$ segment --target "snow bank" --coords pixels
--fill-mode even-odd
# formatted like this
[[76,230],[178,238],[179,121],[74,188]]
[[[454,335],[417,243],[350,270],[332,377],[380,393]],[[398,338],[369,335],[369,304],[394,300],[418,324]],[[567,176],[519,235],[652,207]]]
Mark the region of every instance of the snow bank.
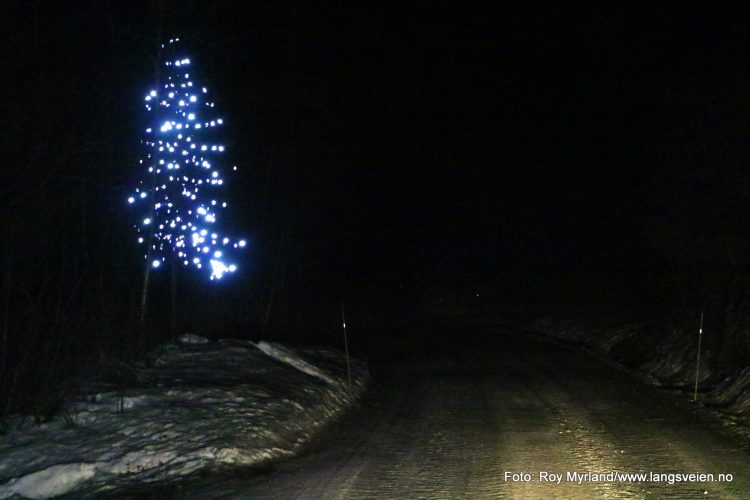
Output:
[[[680,330],[659,330],[645,323],[632,323],[624,324],[544,318],[527,325],[526,331],[547,335],[577,346],[581,346],[647,376],[647,380],[655,384],[682,389],[692,397],[695,378],[695,369],[697,346],[695,335],[688,336]],[[750,417],[750,367],[724,377],[719,380],[710,363],[704,361],[699,372],[698,398],[701,403],[728,415]],[[711,358],[711,353],[707,351],[702,353],[703,360]]]
[[348,391],[345,361],[342,353],[328,349],[293,349],[279,344],[230,340],[212,342],[190,335],[157,351],[150,366],[113,364],[111,375],[122,383],[115,385],[101,380],[84,383],[79,396],[67,402],[63,415],[44,424],[36,424],[30,419],[18,419],[8,433],[0,438],[0,498],[14,497],[45,498],[66,494],[87,495],[110,493],[143,483],[176,481],[192,472],[234,466],[258,465],[291,456],[325,424],[348,408],[363,392],[368,375],[365,364],[354,360],[352,367],[352,395]]

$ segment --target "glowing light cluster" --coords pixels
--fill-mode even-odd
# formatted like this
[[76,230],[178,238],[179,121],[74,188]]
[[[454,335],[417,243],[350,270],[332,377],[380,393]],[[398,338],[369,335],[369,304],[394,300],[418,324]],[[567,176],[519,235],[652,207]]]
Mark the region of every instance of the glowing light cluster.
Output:
[[214,103],[207,99],[208,88],[198,86],[190,76],[191,60],[179,54],[179,39],[175,38],[162,47],[165,58],[157,89],[149,91],[144,99],[149,118],[145,137],[142,142],[146,149],[145,156],[139,162],[146,170],[146,176],[126,201],[141,211],[140,222],[135,225],[139,243],[145,246],[145,259],[150,260],[152,268],[158,268],[171,257],[186,266],[192,266],[210,273],[210,279],[221,279],[225,274],[236,272],[237,266],[225,257],[235,249],[247,246],[244,240],[233,240],[219,233],[216,227],[220,210],[228,205],[220,196],[220,190],[225,181],[219,166],[225,147],[216,141],[216,129],[224,124],[223,119],[215,116]]

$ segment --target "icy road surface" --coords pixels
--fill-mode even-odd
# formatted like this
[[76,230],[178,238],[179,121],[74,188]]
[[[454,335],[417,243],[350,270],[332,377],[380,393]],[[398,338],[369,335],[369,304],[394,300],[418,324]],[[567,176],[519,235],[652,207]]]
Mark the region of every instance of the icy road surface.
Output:
[[[425,343],[405,352],[402,347],[391,352],[402,352],[400,360],[374,362],[371,391],[358,411],[328,431],[308,453],[264,473],[222,477],[214,476],[159,494],[189,498],[297,498],[302,499],[429,498],[750,498],[750,445],[713,416],[696,408],[681,395],[654,388],[587,355],[529,335],[497,332],[485,339],[486,333],[467,328],[444,332],[424,331]],[[714,474],[715,481],[673,482],[666,475],[662,481],[578,481],[567,473],[613,473]],[[528,483],[505,475],[509,473],[530,474]],[[733,474],[732,482],[718,482],[718,474]],[[550,481],[539,481],[545,471]],[[559,483],[552,474],[563,474]]]

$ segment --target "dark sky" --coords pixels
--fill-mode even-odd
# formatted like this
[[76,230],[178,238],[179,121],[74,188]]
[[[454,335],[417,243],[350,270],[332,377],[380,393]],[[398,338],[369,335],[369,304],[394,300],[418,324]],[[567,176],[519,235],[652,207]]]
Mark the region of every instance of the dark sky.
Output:
[[[742,133],[730,129],[746,106],[747,66],[739,12],[717,12],[705,5],[675,7],[627,3],[620,7],[528,2],[484,4],[438,2],[376,7],[317,5],[292,10],[292,69],[305,145],[314,159],[340,155],[319,192],[331,202],[332,240],[342,245],[343,256],[360,266],[365,258],[385,269],[391,266],[434,272],[492,272],[527,266],[553,271],[606,271],[656,263],[660,256],[648,239],[663,221],[659,199],[672,181],[672,170],[682,171],[707,166],[707,178],[726,167],[717,163],[717,146],[709,143],[703,152],[685,150],[702,134],[742,141]],[[714,204],[726,195],[721,191],[703,204]],[[678,219],[691,217],[678,206]],[[699,176],[695,183],[710,183]]]
[[[747,12],[720,11],[713,3],[439,2],[162,2],[162,34],[181,34],[228,120],[231,147],[243,172],[234,184],[243,223],[261,252],[272,244],[263,239],[263,225],[290,219],[297,261],[311,274],[342,273],[348,276],[470,273],[491,276],[512,269],[536,269],[545,272],[608,272],[658,264],[671,247],[723,222],[739,233],[744,207],[748,99]],[[158,21],[156,2],[28,2],[9,7],[4,31],[10,34],[15,74],[46,72],[52,81],[93,92],[108,111],[121,144],[137,143],[138,105],[151,77]],[[118,77],[105,96],[89,75],[100,75],[105,67]],[[268,191],[278,212],[262,221],[254,216]],[[80,112],[95,114],[100,108],[93,106]]]

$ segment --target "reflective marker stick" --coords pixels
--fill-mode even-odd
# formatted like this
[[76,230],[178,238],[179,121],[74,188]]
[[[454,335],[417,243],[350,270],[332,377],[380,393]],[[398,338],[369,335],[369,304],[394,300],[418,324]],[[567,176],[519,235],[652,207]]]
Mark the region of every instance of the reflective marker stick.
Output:
[[352,393],[352,387],[351,378],[350,363],[348,347],[348,341],[347,337],[346,324],[343,300],[341,304],[342,324],[343,328],[345,348],[347,366],[348,384],[349,392],[351,396]]
[[699,370],[700,361],[701,345],[703,324],[703,318],[704,316],[702,311],[701,314],[699,332],[699,340],[697,353],[696,370],[694,390],[694,402],[697,401],[697,393]]

